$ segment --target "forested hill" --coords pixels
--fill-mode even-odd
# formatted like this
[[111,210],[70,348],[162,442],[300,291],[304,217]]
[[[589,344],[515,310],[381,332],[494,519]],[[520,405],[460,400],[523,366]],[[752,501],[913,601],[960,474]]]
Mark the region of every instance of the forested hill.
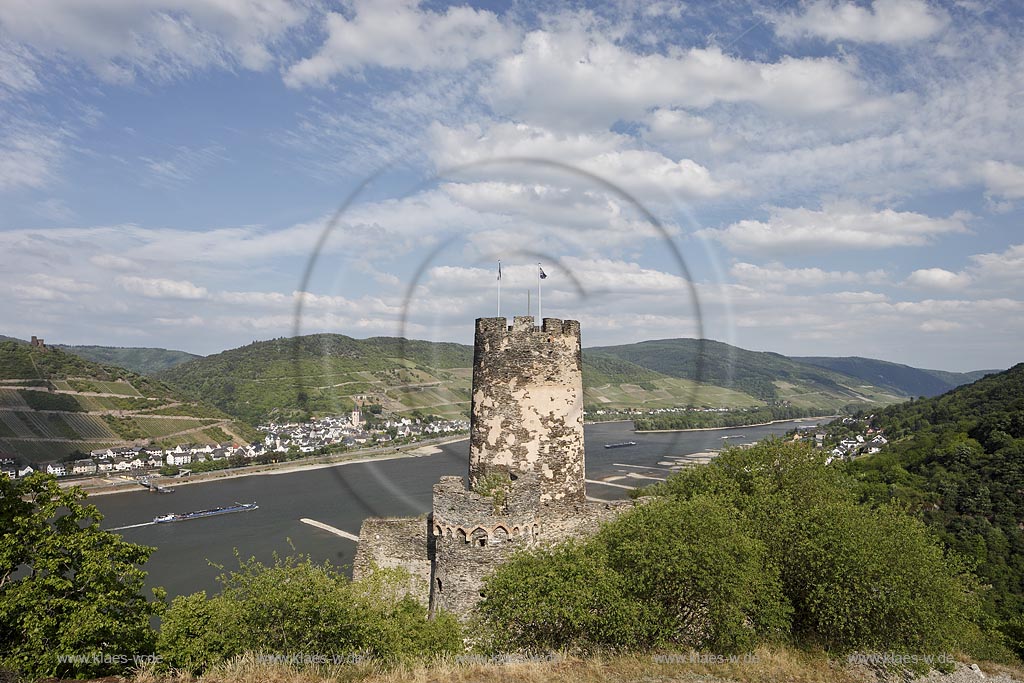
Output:
[[799,362],[777,353],[750,351],[716,341],[682,338],[639,342],[634,344],[589,348],[589,353],[613,356],[667,376],[691,380],[700,379],[710,384],[736,389],[764,401],[786,400],[792,394],[820,393],[846,399],[848,403],[863,400],[864,396],[858,389],[860,384],[872,384],[831,370]]
[[874,385],[893,389],[910,396],[919,397],[929,397],[941,394],[1000,370],[985,370],[962,373],[922,369],[896,363],[854,356],[852,357],[792,357],[795,361],[821,367],[850,376],[859,378]]
[[1017,651],[1024,652],[1024,504],[1024,363],[936,397],[887,407],[876,412],[871,424],[883,429],[892,442],[883,452],[854,461],[850,467],[864,485],[865,496],[878,500],[898,498],[912,505],[949,546],[978,563],[978,574],[993,587],[987,596],[988,608],[1003,621],[1003,630],[1016,640]]
[[[468,416],[473,349],[467,345],[406,340],[388,337],[358,339],[336,334],[319,334],[258,342],[172,367],[157,376],[199,398],[208,400],[230,414],[252,422],[273,418],[301,419],[304,414],[345,411],[356,401],[375,403],[400,413],[420,412],[448,417]],[[647,342],[619,347],[588,348],[583,351],[585,401],[589,408],[661,408],[692,404],[714,407],[751,408],[777,402],[820,413],[837,411],[852,403],[882,405],[903,399],[904,395],[874,387],[860,380],[813,366],[800,364],[776,354],[750,352],[717,342],[706,342],[706,384],[700,387],[695,384],[699,344],[692,339],[667,342]],[[653,359],[647,352],[656,347]]]
[[160,348],[136,347],[120,347],[85,345],[60,345],[56,347],[64,351],[98,363],[122,367],[141,374],[153,374],[200,357],[187,352]]

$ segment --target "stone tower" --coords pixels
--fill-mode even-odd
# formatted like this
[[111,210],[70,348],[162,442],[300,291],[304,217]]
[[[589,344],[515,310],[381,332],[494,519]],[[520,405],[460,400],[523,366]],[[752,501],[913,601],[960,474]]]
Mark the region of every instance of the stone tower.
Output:
[[585,497],[582,364],[580,329],[578,321],[545,318],[540,328],[534,326],[534,318],[519,315],[508,328],[505,318],[481,318],[476,321],[471,417],[469,481],[474,490],[483,479],[498,473],[512,482],[529,473],[536,474],[540,487],[540,503],[547,505],[570,505],[583,502]]
[[484,318],[476,320],[469,459],[469,488],[460,476],[445,476],[434,486],[432,512],[419,519],[366,519],[362,526],[352,576],[358,580],[378,567],[402,567],[410,572],[409,594],[428,604],[432,613],[445,610],[466,618],[483,596],[485,578],[518,551],[588,536],[635,502],[587,500],[585,493],[582,364],[579,322],[547,318],[536,328],[533,316],[520,316],[509,327],[505,318]]

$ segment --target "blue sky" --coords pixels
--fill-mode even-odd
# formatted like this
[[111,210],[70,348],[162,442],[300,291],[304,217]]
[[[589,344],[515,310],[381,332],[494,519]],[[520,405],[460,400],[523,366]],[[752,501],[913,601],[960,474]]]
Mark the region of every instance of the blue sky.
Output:
[[[902,1],[781,3],[444,4],[389,0],[9,0],[0,5],[0,208],[0,334],[64,342],[178,348],[205,354],[294,331],[296,298],[304,302],[298,330],[470,341],[473,318],[496,312],[494,261],[503,259],[503,314],[522,314],[536,303],[536,261],[545,263],[544,315],[581,319],[586,346],[702,334],[747,348],[797,355],[863,355],[939,369],[1002,368],[1020,361],[1024,322],[1024,151],[1020,131],[1024,62],[1021,13],[1016,3]],[[302,277],[324,231],[330,231],[307,282]]]

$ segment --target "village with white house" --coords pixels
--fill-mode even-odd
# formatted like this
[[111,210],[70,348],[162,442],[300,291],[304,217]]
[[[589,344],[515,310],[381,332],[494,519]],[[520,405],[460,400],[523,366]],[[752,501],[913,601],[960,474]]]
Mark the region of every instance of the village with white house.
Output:
[[844,431],[843,438],[839,438],[834,434],[812,427],[799,430],[804,431],[811,429],[817,429],[814,435],[815,444],[816,448],[825,448],[831,446],[826,463],[830,463],[838,460],[851,460],[859,456],[878,453],[889,442],[882,430],[869,426],[875,415],[871,415],[861,421],[851,417],[844,417],[838,423]]
[[312,455],[349,449],[403,443],[467,432],[469,428],[468,420],[421,419],[396,416],[377,417],[369,424],[357,408],[344,416],[319,417],[306,422],[270,423],[257,426],[264,438],[245,445],[229,442],[217,444],[179,444],[172,447],[149,445],[110,447],[91,451],[88,457],[47,463],[34,468],[29,465],[21,466],[14,455],[0,454],[0,474],[13,479],[23,477],[39,470],[58,477],[80,477],[133,474],[141,476],[168,469],[215,469],[290,460]]

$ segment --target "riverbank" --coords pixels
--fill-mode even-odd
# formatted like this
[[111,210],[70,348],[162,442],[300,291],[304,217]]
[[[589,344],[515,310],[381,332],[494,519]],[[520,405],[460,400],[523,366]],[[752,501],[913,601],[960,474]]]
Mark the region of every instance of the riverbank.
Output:
[[777,420],[766,422],[732,426],[724,426],[697,428],[675,429],[643,430],[633,430],[638,434],[689,432],[716,431],[742,429],[753,427],[760,427],[789,422],[797,423],[816,420],[833,419],[840,417],[839,415],[828,415],[824,416],[814,416],[802,418],[796,418]]
[[[253,476],[278,475],[317,470],[352,464],[432,455],[440,451],[440,446],[467,440],[469,435],[459,434],[391,448],[373,447],[347,453],[271,464],[190,474],[186,478],[168,477],[158,477],[161,484],[172,488]],[[141,487],[136,480],[112,481],[104,477],[60,482],[64,486],[78,486],[91,497],[140,491]]]

